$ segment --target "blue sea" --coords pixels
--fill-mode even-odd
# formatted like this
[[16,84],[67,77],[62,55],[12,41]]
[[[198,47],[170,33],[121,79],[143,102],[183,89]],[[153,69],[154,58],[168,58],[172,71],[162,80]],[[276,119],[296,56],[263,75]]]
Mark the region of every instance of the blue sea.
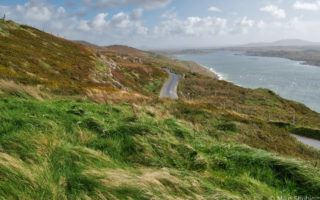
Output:
[[183,60],[191,60],[209,68],[218,74],[221,79],[232,82],[238,85],[249,88],[267,88],[272,90],[281,96],[285,98],[297,101],[304,104],[315,111],[320,112],[320,67],[316,66],[304,65],[300,62],[282,58],[259,57],[255,56],[249,56],[227,51],[218,51],[213,53],[201,54],[194,54],[176,55],[177,58]]

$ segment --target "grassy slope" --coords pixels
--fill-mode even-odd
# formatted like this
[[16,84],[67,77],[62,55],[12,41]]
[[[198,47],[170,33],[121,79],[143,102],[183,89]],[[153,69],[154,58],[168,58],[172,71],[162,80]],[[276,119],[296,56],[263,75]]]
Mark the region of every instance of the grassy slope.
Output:
[[[290,131],[302,135],[308,136],[312,138],[319,139],[320,127],[320,115],[301,104],[293,101],[285,100],[269,90],[263,89],[252,90],[239,87],[227,82],[208,78],[193,74],[188,74],[180,85],[180,95],[184,100],[188,104],[194,105],[198,108],[221,112],[233,118],[237,121],[243,121],[247,123],[251,121],[255,123],[266,122],[284,129],[286,132]],[[278,145],[283,142],[281,140]]]
[[115,105],[101,105],[88,102],[62,101],[48,101],[40,102],[35,100],[10,97],[3,97],[0,102],[1,132],[0,147],[1,145],[0,164],[1,171],[0,192],[0,197],[23,197],[27,199],[70,199],[90,197],[96,199],[103,198],[125,199],[131,197],[135,199],[166,198],[214,198],[221,199],[254,198],[259,199],[277,195],[289,196],[294,195],[316,195],[320,188],[320,175],[316,168],[307,162],[288,159],[243,145],[232,143],[226,143],[216,140],[207,132],[195,130],[190,124],[177,120],[173,116],[156,111],[153,106],[135,106],[127,104]]
[[[194,64],[186,64],[153,54],[119,46],[103,48],[92,47],[88,48],[48,35],[37,30],[7,22],[1,25],[1,55],[7,61],[0,61],[1,69],[6,72],[14,69],[15,74],[3,73],[0,85],[0,198],[47,199],[180,199],[264,199],[274,196],[292,197],[298,195],[317,196],[320,189],[320,178],[319,169],[320,153],[304,146],[288,136],[287,130],[279,127],[269,121],[288,123],[292,122],[292,111],[296,113],[296,124],[319,129],[319,115],[299,104],[285,100],[266,90],[248,90],[192,72],[194,68],[190,69]],[[31,68],[20,68],[21,64],[31,59],[40,58],[27,49],[19,50],[28,42],[23,39],[30,29],[36,36],[31,38],[37,41],[34,45],[40,45],[40,41],[48,42],[50,46],[59,41],[75,51],[83,49],[83,55],[75,54],[76,60],[85,58],[89,68],[87,80],[74,80],[72,75],[61,78],[74,83],[76,94],[85,95],[87,99],[63,94],[65,85],[58,85],[54,91],[51,83],[60,84],[58,79],[48,76],[49,82],[42,81],[41,77],[48,75],[37,61]],[[187,75],[179,87],[181,100],[175,102],[157,100],[157,94],[165,77],[161,67],[171,67],[176,71]],[[61,62],[70,56],[68,51],[57,49],[54,54],[61,55],[51,60],[52,51],[39,46],[44,58],[53,62]],[[29,82],[29,77],[20,70],[26,70],[35,74],[34,78],[41,82]],[[17,60],[8,56],[10,52],[30,55]],[[148,97],[145,101],[132,101],[133,94]],[[103,102],[107,99],[113,99],[114,103],[98,104],[92,101]],[[63,70],[58,63],[51,68],[58,71]],[[65,67],[73,74],[73,63]],[[81,88],[91,88],[90,94]],[[102,79],[107,74],[108,82]],[[125,88],[125,96],[120,96]],[[118,103],[119,99],[128,103]],[[47,36],[54,39],[48,41]],[[98,81],[92,81],[92,77]]]
[[13,22],[0,22],[1,31],[0,38],[0,53],[1,57],[0,62],[0,75],[2,79],[10,79],[24,84],[37,85],[39,84],[47,86],[47,89],[58,90],[62,93],[78,93],[83,92],[84,87],[90,87],[91,84],[94,85],[93,81],[89,77],[92,70],[94,70],[95,61],[94,56],[89,50],[82,46],[37,30],[30,27],[18,25]]
[[[124,55],[119,58],[119,54],[112,51],[106,53],[89,46],[87,47],[40,31],[31,27],[17,24],[11,21],[0,21],[0,79],[8,80],[12,80],[19,83],[36,87],[41,87],[48,93],[67,95],[86,95],[97,101],[102,101],[109,98],[107,94],[115,92],[119,92],[119,89],[125,89],[130,93],[138,92],[147,95],[155,94],[155,92],[160,86],[160,82],[164,79],[165,73],[158,68],[154,68],[138,65],[139,63],[133,63],[133,56]],[[104,94],[100,97],[97,93]],[[126,59],[122,58],[126,56]]]
[[150,67],[150,53],[140,51],[136,49],[124,46],[112,46],[108,47],[93,48],[95,52],[99,55],[110,59],[116,63],[117,67],[114,71],[113,75],[116,79],[127,87],[130,87],[130,89],[138,92],[141,94],[148,95],[153,94],[158,95],[158,91],[160,91],[163,82],[166,76],[166,73],[157,65],[153,67]]

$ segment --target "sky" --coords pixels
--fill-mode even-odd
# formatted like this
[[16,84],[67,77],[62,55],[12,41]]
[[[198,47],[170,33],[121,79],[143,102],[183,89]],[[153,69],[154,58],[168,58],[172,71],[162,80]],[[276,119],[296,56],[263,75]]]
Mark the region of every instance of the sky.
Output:
[[31,25],[41,30],[72,40],[82,40],[101,45],[121,44],[146,49],[194,48],[199,47],[211,47],[274,41],[284,39],[302,39],[311,41],[320,42],[320,0],[0,0],[0,17],[5,14],[7,18],[23,24]]

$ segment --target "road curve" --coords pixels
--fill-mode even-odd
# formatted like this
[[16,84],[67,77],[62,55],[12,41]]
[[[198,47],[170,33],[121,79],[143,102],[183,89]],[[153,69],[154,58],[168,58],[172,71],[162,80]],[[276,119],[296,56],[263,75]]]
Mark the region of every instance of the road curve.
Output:
[[166,98],[175,100],[178,99],[177,89],[179,82],[181,78],[181,75],[176,75],[178,74],[172,73],[169,69],[165,69],[166,72],[168,73],[169,77],[165,83],[164,84],[161,90],[160,94],[160,98]]
[[320,150],[320,141],[318,140],[313,139],[297,135],[293,134],[291,134],[292,136],[302,143],[313,147]]

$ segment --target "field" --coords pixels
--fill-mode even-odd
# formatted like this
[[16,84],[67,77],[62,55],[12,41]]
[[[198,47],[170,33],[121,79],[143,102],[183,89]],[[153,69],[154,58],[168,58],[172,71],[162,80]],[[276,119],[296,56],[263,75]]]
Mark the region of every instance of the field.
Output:
[[[52,36],[32,28],[9,21],[0,23],[0,125],[0,199],[191,199],[259,199],[303,197],[318,197],[320,189],[320,152],[303,145],[289,135],[290,130],[301,135],[312,133],[313,137],[319,138],[320,115],[301,104],[284,99],[265,89],[252,90],[239,87],[227,82],[218,80],[194,63],[180,61],[157,54],[122,46],[98,47],[76,43]],[[166,78],[165,67],[185,76],[178,88],[180,100],[174,101],[158,98],[159,91]],[[37,50],[28,48],[30,42]]]
[[316,167],[319,163],[319,153],[300,147],[309,157],[310,161],[289,158],[254,148],[232,141],[223,140],[230,135],[239,135],[237,126],[232,126],[232,122],[218,122],[208,130],[196,130],[195,126],[183,120],[178,119],[161,109],[155,110],[154,106],[143,106],[124,104],[114,104],[104,105],[68,100],[53,100],[41,102],[27,98],[7,97],[0,100],[1,113],[1,138],[0,142],[1,150],[1,169],[0,194],[2,198],[10,197],[15,198],[23,197],[27,199],[69,199],[86,198],[101,199],[105,198],[124,199],[132,198],[137,199],[167,199],[180,198],[185,199],[218,198],[233,199],[244,198],[261,199],[274,196],[309,195],[317,195],[320,188],[319,172]]

